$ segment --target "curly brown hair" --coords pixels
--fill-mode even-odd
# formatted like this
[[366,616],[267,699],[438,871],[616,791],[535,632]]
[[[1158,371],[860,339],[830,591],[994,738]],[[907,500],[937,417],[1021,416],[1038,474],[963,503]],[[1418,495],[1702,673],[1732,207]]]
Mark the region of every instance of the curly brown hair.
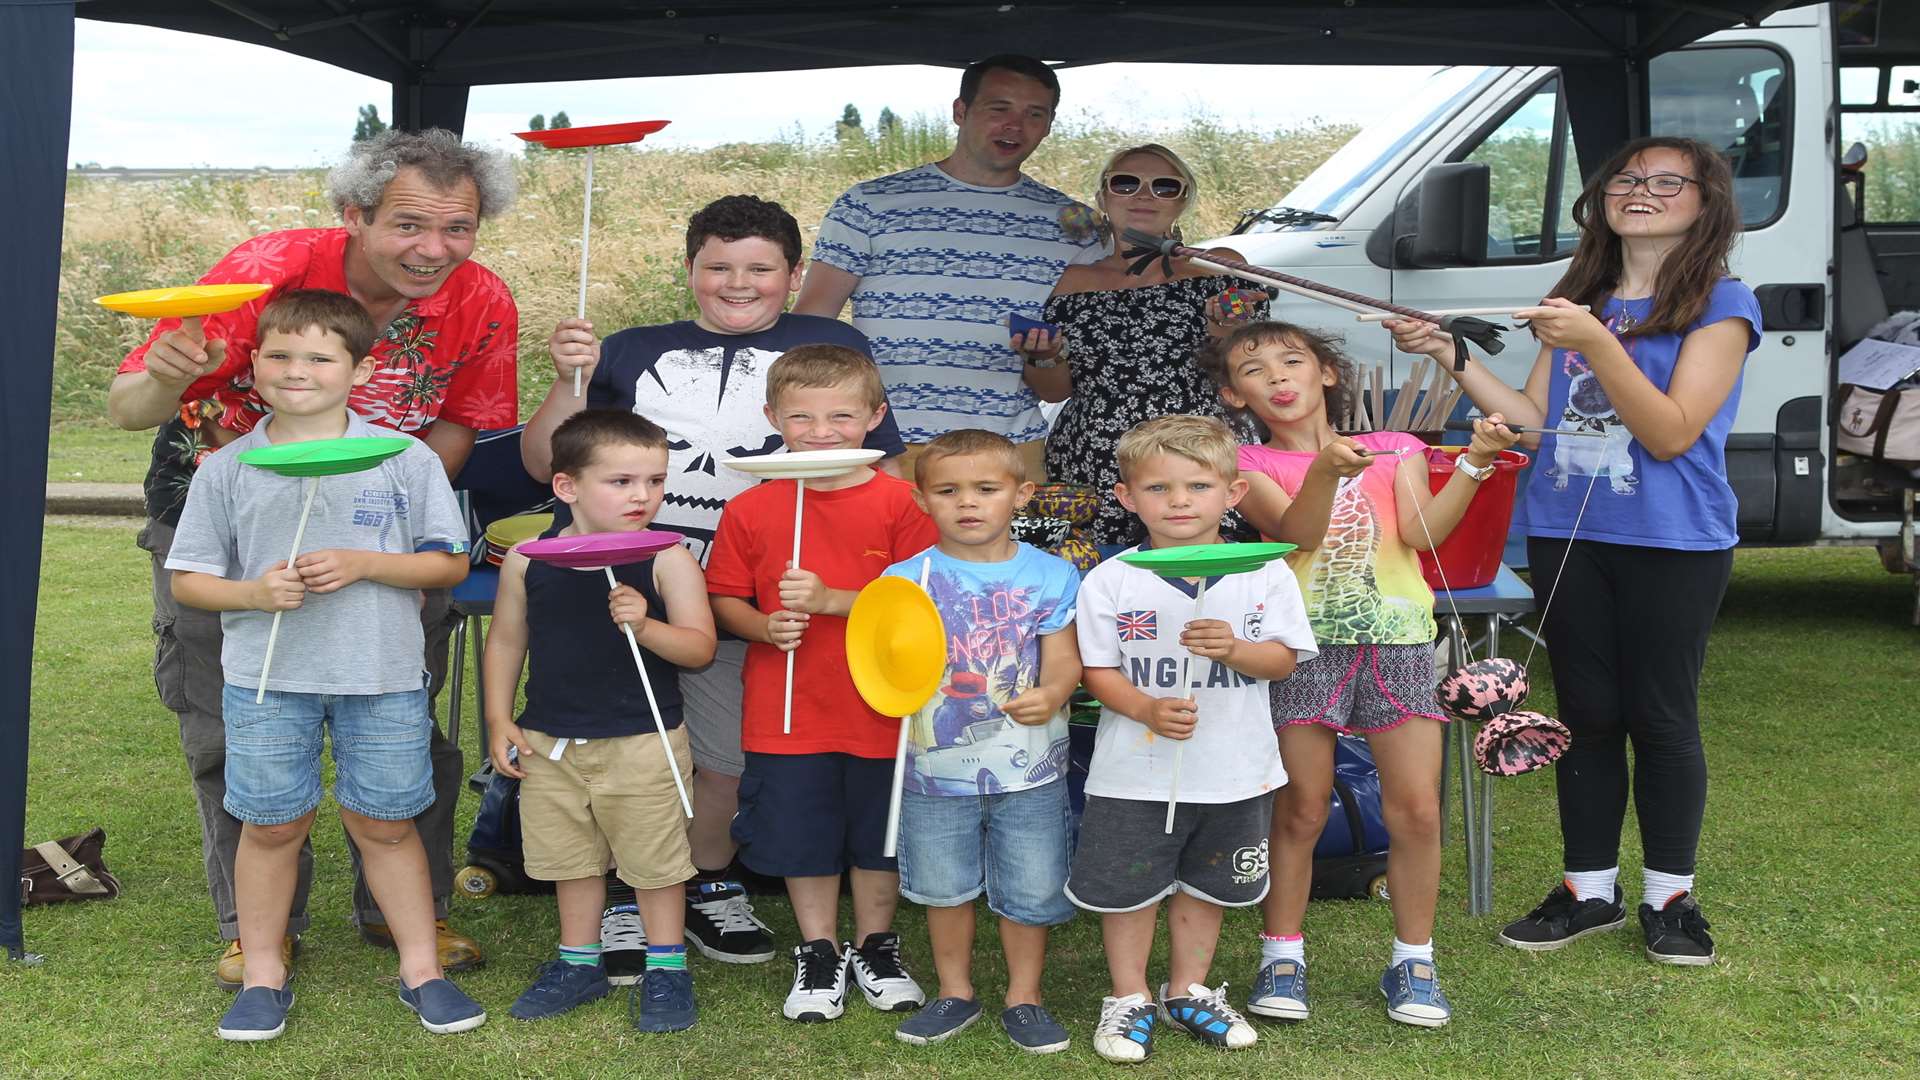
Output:
[[[1337,427],[1348,414],[1353,395],[1358,392],[1359,379],[1356,363],[1344,352],[1342,337],[1285,322],[1263,321],[1242,325],[1201,350],[1194,362],[1221,388],[1231,387],[1231,358],[1236,354],[1249,354],[1268,345],[1292,346],[1310,353],[1322,369],[1333,371],[1336,382],[1324,390],[1324,403],[1329,421]],[[1236,412],[1247,414],[1250,410],[1241,409]]]

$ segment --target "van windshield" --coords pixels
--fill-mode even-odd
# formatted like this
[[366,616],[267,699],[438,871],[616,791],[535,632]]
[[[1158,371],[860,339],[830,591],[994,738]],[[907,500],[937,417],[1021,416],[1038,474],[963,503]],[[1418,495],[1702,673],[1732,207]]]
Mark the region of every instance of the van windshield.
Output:
[[[1403,106],[1385,118],[1367,126],[1281,200],[1279,206],[1342,218],[1368,190],[1373,178],[1467,99],[1506,69],[1455,65],[1436,72]],[[1246,231],[1256,233],[1310,227],[1310,223],[1293,224],[1259,220]]]

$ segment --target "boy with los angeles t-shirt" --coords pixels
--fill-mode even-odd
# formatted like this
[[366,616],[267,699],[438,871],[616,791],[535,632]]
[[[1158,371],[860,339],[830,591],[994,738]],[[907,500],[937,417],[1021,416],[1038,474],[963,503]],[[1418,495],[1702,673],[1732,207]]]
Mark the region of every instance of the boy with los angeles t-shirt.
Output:
[[[846,667],[845,620],[857,591],[894,563],[935,543],[936,527],[914,502],[911,485],[865,466],[835,478],[769,481],[734,498],[723,512],[709,558],[707,582],[718,627],[749,642],[743,677],[742,743],[745,761],[733,834],[747,868],[785,880],[803,942],[793,950],[796,973],[782,1012],[789,1019],[820,1022],[842,1015],[849,973],[871,1005],[889,1011],[907,1011],[925,1002],[924,993],[903,968],[891,923],[898,891],[897,863],[882,853],[897,721],[874,712],[859,696]],[[812,344],[788,351],[767,371],[767,414],[790,452],[856,448],[886,409],[878,373],[871,360],[846,347]],[[858,947],[837,944],[840,874],[850,872]],[[797,483],[806,483],[800,567],[790,567]],[[788,651],[794,653],[791,734],[783,733],[783,692]]]

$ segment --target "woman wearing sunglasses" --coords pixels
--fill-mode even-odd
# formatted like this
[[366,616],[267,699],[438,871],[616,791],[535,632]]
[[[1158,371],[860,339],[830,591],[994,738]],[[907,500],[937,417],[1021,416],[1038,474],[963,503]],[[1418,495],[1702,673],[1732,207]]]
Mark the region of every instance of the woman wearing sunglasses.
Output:
[[[1595,175],[1573,205],[1581,236],[1568,270],[1540,307],[1525,311],[1541,346],[1525,388],[1515,391],[1477,362],[1456,375],[1478,408],[1542,430],[1540,465],[1525,494],[1535,591],[1548,599],[1544,628],[1562,718],[1574,739],[1556,767],[1564,872],[1543,903],[1499,934],[1503,945],[1544,952],[1626,924],[1625,892],[1617,885],[1619,843],[1631,785],[1644,857],[1638,912],[1648,959],[1664,964],[1705,965],[1715,960],[1715,946],[1693,895],[1696,854],[1703,824],[1708,779],[1698,713],[1698,689],[1709,633],[1731,573],[1737,506],[1726,473],[1724,445],[1738,405],[1744,360],[1760,340],[1761,314],[1752,290],[1729,275],[1728,256],[1741,228],[1728,166],[1718,153],[1694,139],[1655,137],[1628,143]],[[1402,350],[1451,358],[1451,344],[1429,322],[1387,322]],[[1557,438],[1556,431],[1595,433],[1605,438]]]
[[[1138,518],[1120,506],[1111,491],[1119,479],[1114,450],[1119,437],[1141,421],[1175,413],[1225,417],[1224,405],[1207,377],[1191,360],[1203,345],[1239,320],[1266,318],[1266,295],[1256,283],[1217,276],[1210,270],[1177,261],[1169,269],[1156,260],[1139,275],[1129,275],[1123,242],[1109,239],[1110,252],[1098,262],[1068,267],[1047,302],[1044,319],[1060,328],[1058,335],[1035,329],[1012,339],[1013,348],[1025,358],[1024,378],[1043,401],[1067,401],[1046,443],[1046,469],[1050,481],[1090,486],[1103,500],[1089,531],[1095,545],[1131,545],[1144,535]],[[1113,238],[1132,227],[1156,236],[1177,235],[1176,223],[1193,204],[1194,180],[1191,170],[1174,152],[1156,143],[1116,151],[1101,170],[1094,199]]]

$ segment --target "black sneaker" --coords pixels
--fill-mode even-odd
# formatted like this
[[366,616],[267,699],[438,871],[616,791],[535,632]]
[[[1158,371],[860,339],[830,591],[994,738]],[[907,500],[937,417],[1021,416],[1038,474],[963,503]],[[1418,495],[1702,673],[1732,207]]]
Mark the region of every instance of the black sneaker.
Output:
[[736,882],[723,881],[700,884],[689,882],[686,889],[685,931],[688,941],[709,959],[725,963],[742,964],[760,963],[773,959],[775,952],[768,926],[757,918],[743,886]]
[[601,920],[602,963],[609,984],[617,986],[633,985],[641,981],[646,968],[647,942],[634,891],[631,886],[610,875],[606,887],[606,905]]
[[1510,924],[1497,936],[1501,944],[1528,951],[1553,951],[1589,934],[1618,929],[1625,925],[1626,917],[1619,887],[1615,887],[1613,900],[1609,902],[1597,899],[1577,900],[1564,882],[1552,890],[1543,902],[1525,917]]
[[1713,940],[1708,931],[1710,924],[1701,914],[1697,902],[1690,892],[1684,891],[1671,898],[1659,911],[1644,902],[1639,907],[1638,912],[1646,942],[1645,953],[1655,963],[1692,966],[1712,965],[1716,955]]

